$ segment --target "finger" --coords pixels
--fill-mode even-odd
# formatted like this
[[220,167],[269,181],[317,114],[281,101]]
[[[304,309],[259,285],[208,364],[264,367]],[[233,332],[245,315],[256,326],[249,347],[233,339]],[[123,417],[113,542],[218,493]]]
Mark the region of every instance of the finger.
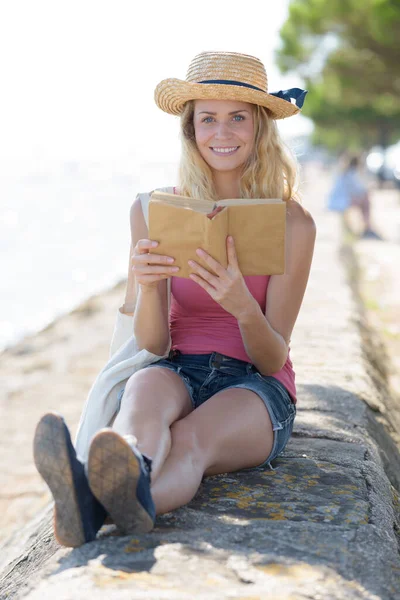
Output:
[[179,272],[180,268],[176,266],[165,266],[159,265],[137,264],[131,267],[135,274],[142,275],[144,270],[148,274],[163,274],[174,273]]
[[209,267],[220,277],[221,277],[226,274],[224,267],[207,253],[201,249],[197,249],[196,252]]
[[194,270],[195,270],[197,274],[201,276],[202,278],[211,283],[216,281],[217,277],[213,274],[211,273],[194,261],[188,261],[189,266]]
[[238,262],[234,240],[232,236],[228,236],[227,239],[227,250],[228,264],[235,267],[238,267]]
[[194,273],[192,273],[189,275],[191,279],[197,283],[210,294],[211,297],[213,297],[216,291],[216,289],[200,276]]
[[170,264],[174,262],[175,258],[164,255],[159,255],[151,253],[141,253],[139,254],[134,254],[131,259],[139,263],[153,263]]
[[142,239],[137,242],[135,249],[140,253],[148,251],[151,248],[155,248],[158,244],[158,242],[152,240],[146,239]]

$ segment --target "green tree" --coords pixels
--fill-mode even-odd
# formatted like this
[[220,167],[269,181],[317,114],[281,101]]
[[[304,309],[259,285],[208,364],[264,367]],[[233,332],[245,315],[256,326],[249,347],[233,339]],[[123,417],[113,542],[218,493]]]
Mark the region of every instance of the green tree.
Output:
[[280,32],[282,45],[277,54],[278,65],[284,73],[295,69],[304,80],[309,93],[303,111],[304,115],[310,117],[315,123],[315,141],[321,142],[333,149],[358,148],[378,143],[384,146],[400,138],[400,0],[306,0],[292,0],[289,9],[289,16]]

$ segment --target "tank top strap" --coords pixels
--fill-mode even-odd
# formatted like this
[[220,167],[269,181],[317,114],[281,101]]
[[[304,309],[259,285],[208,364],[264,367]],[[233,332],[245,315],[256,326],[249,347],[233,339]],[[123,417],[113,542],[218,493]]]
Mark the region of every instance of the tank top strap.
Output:
[[[141,202],[142,210],[147,227],[149,227],[149,203],[151,195],[155,190],[150,191],[152,192],[139,193],[138,196]],[[168,193],[175,193],[175,187],[164,187],[162,188],[157,188],[157,191],[160,191]]]

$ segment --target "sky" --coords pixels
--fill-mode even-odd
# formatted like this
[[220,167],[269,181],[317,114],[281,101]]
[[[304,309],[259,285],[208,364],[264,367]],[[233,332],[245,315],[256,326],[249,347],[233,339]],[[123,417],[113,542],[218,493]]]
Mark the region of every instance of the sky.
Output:
[[[155,1],[119,0],[13,0],[0,3],[0,82],[2,90],[0,101],[0,160],[42,160],[46,161],[115,160],[134,156],[139,162],[176,161],[179,151],[178,118],[163,112],[153,102],[154,89],[160,80],[172,77],[184,79],[191,59],[201,51],[220,50],[246,53],[260,58],[266,67],[270,91],[304,86],[302,80],[294,73],[282,77],[274,63],[274,50],[279,46],[279,28],[286,19],[289,0],[251,0],[247,2],[204,0],[200,3],[184,0]],[[298,115],[279,124],[284,137],[311,131],[310,120]]]

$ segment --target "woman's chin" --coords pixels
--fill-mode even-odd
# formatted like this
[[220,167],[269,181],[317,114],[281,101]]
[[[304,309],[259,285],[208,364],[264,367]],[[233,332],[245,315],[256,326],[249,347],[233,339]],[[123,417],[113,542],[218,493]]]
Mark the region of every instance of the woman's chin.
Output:
[[224,172],[235,171],[242,167],[244,163],[238,162],[234,162],[223,164],[222,165],[219,161],[217,165],[214,160],[213,162],[208,163],[212,170],[218,172]]

